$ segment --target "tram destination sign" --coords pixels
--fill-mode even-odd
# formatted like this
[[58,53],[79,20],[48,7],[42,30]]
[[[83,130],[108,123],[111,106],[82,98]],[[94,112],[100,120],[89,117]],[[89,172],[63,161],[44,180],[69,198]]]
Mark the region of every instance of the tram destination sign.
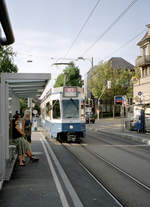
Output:
[[71,97],[69,98],[73,97],[77,97],[77,87],[73,87],[69,86],[71,87],[63,87],[63,96],[66,97]]

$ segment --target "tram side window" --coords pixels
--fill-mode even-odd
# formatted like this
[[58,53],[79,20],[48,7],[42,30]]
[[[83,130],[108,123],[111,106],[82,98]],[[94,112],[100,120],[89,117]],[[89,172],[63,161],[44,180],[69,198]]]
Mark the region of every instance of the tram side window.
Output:
[[53,118],[55,119],[59,119],[60,117],[60,104],[59,100],[53,100]]
[[45,118],[45,109],[44,107],[41,111],[42,117],[44,120]]
[[51,106],[49,101],[46,105],[46,115],[51,117]]

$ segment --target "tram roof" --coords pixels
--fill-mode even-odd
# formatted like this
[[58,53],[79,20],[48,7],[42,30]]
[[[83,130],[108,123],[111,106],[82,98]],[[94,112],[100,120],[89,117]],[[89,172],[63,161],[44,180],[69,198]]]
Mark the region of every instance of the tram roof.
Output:
[[10,95],[12,93],[14,93],[17,97],[22,98],[30,98],[39,99],[39,98],[42,94],[48,82],[51,78],[51,74],[49,73],[2,73],[1,76],[2,81],[4,81],[8,83]]

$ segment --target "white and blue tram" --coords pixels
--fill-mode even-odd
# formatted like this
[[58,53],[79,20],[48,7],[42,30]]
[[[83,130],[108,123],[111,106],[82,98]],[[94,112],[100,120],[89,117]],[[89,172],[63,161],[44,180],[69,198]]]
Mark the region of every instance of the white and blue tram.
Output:
[[85,123],[84,108],[84,100],[82,88],[70,86],[64,86],[66,87],[54,88],[43,98],[41,105],[41,119],[42,125],[46,130],[50,136],[52,138],[56,138],[62,141],[79,141],[82,139],[81,138],[85,137],[86,129]]

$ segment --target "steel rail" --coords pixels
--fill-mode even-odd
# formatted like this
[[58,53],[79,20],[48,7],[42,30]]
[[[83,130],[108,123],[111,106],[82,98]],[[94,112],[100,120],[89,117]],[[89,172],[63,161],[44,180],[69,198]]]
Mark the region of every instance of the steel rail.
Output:
[[[142,152],[144,152],[148,154],[150,153],[150,149],[148,148],[149,149],[144,149],[141,147],[148,147],[148,145],[144,144],[140,145],[142,144],[133,140],[127,139],[123,139],[120,137],[118,137],[122,139],[120,140],[115,136],[117,135],[113,135],[111,136],[115,137],[115,141],[121,141],[119,142],[123,141],[124,143],[125,148],[129,142],[130,143],[132,141],[138,144],[136,144],[137,149],[141,151]],[[93,138],[96,139],[96,140],[101,142],[101,141],[107,144],[112,145],[114,144],[111,144],[107,141],[102,138],[103,137],[99,138],[98,138],[90,134],[88,134],[88,136]],[[110,136],[111,135],[103,132],[95,132],[96,135],[106,136],[110,138],[111,139],[113,138]],[[131,146],[135,146],[135,144],[130,144]],[[114,138],[113,139],[114,141]]]
[[137,184],[143,188],[145,191],[145,189],[149,191],[150,193],[150,186],[147,186],[147,185],[143,183],[139,180],[134,177],[120,168],[116,165],[107,160],[103,157],[97,153],[92,152],[92,151],[85,146],[81,144],[82,147],[92,155],[97,158],[101,160],[107,164],[109,166],[110,166],[116,170],[132,180],[132,182],[136,183]]
[[[102,182],[101,183],[99,179],[98,181],[98,178],[92,173],[90,169],[86,166],[85,165],[78,157],[78,156],[69,149],[68,148],[64,143],[61,143],[62,146],[71,153],[72,153],[73,156],[78,160],[80,165],[81,165],[83,169],[87,171],[87,172],[100,186],[101,187],[103,188],[106,193],[108,193],[108,194],[120,207],[124,207],[124,206],[121,202],[116,196],[112,194],[110,190],[106,187],[105,186]],[[82,146],[82,144],[78,144],[81,146]]]

